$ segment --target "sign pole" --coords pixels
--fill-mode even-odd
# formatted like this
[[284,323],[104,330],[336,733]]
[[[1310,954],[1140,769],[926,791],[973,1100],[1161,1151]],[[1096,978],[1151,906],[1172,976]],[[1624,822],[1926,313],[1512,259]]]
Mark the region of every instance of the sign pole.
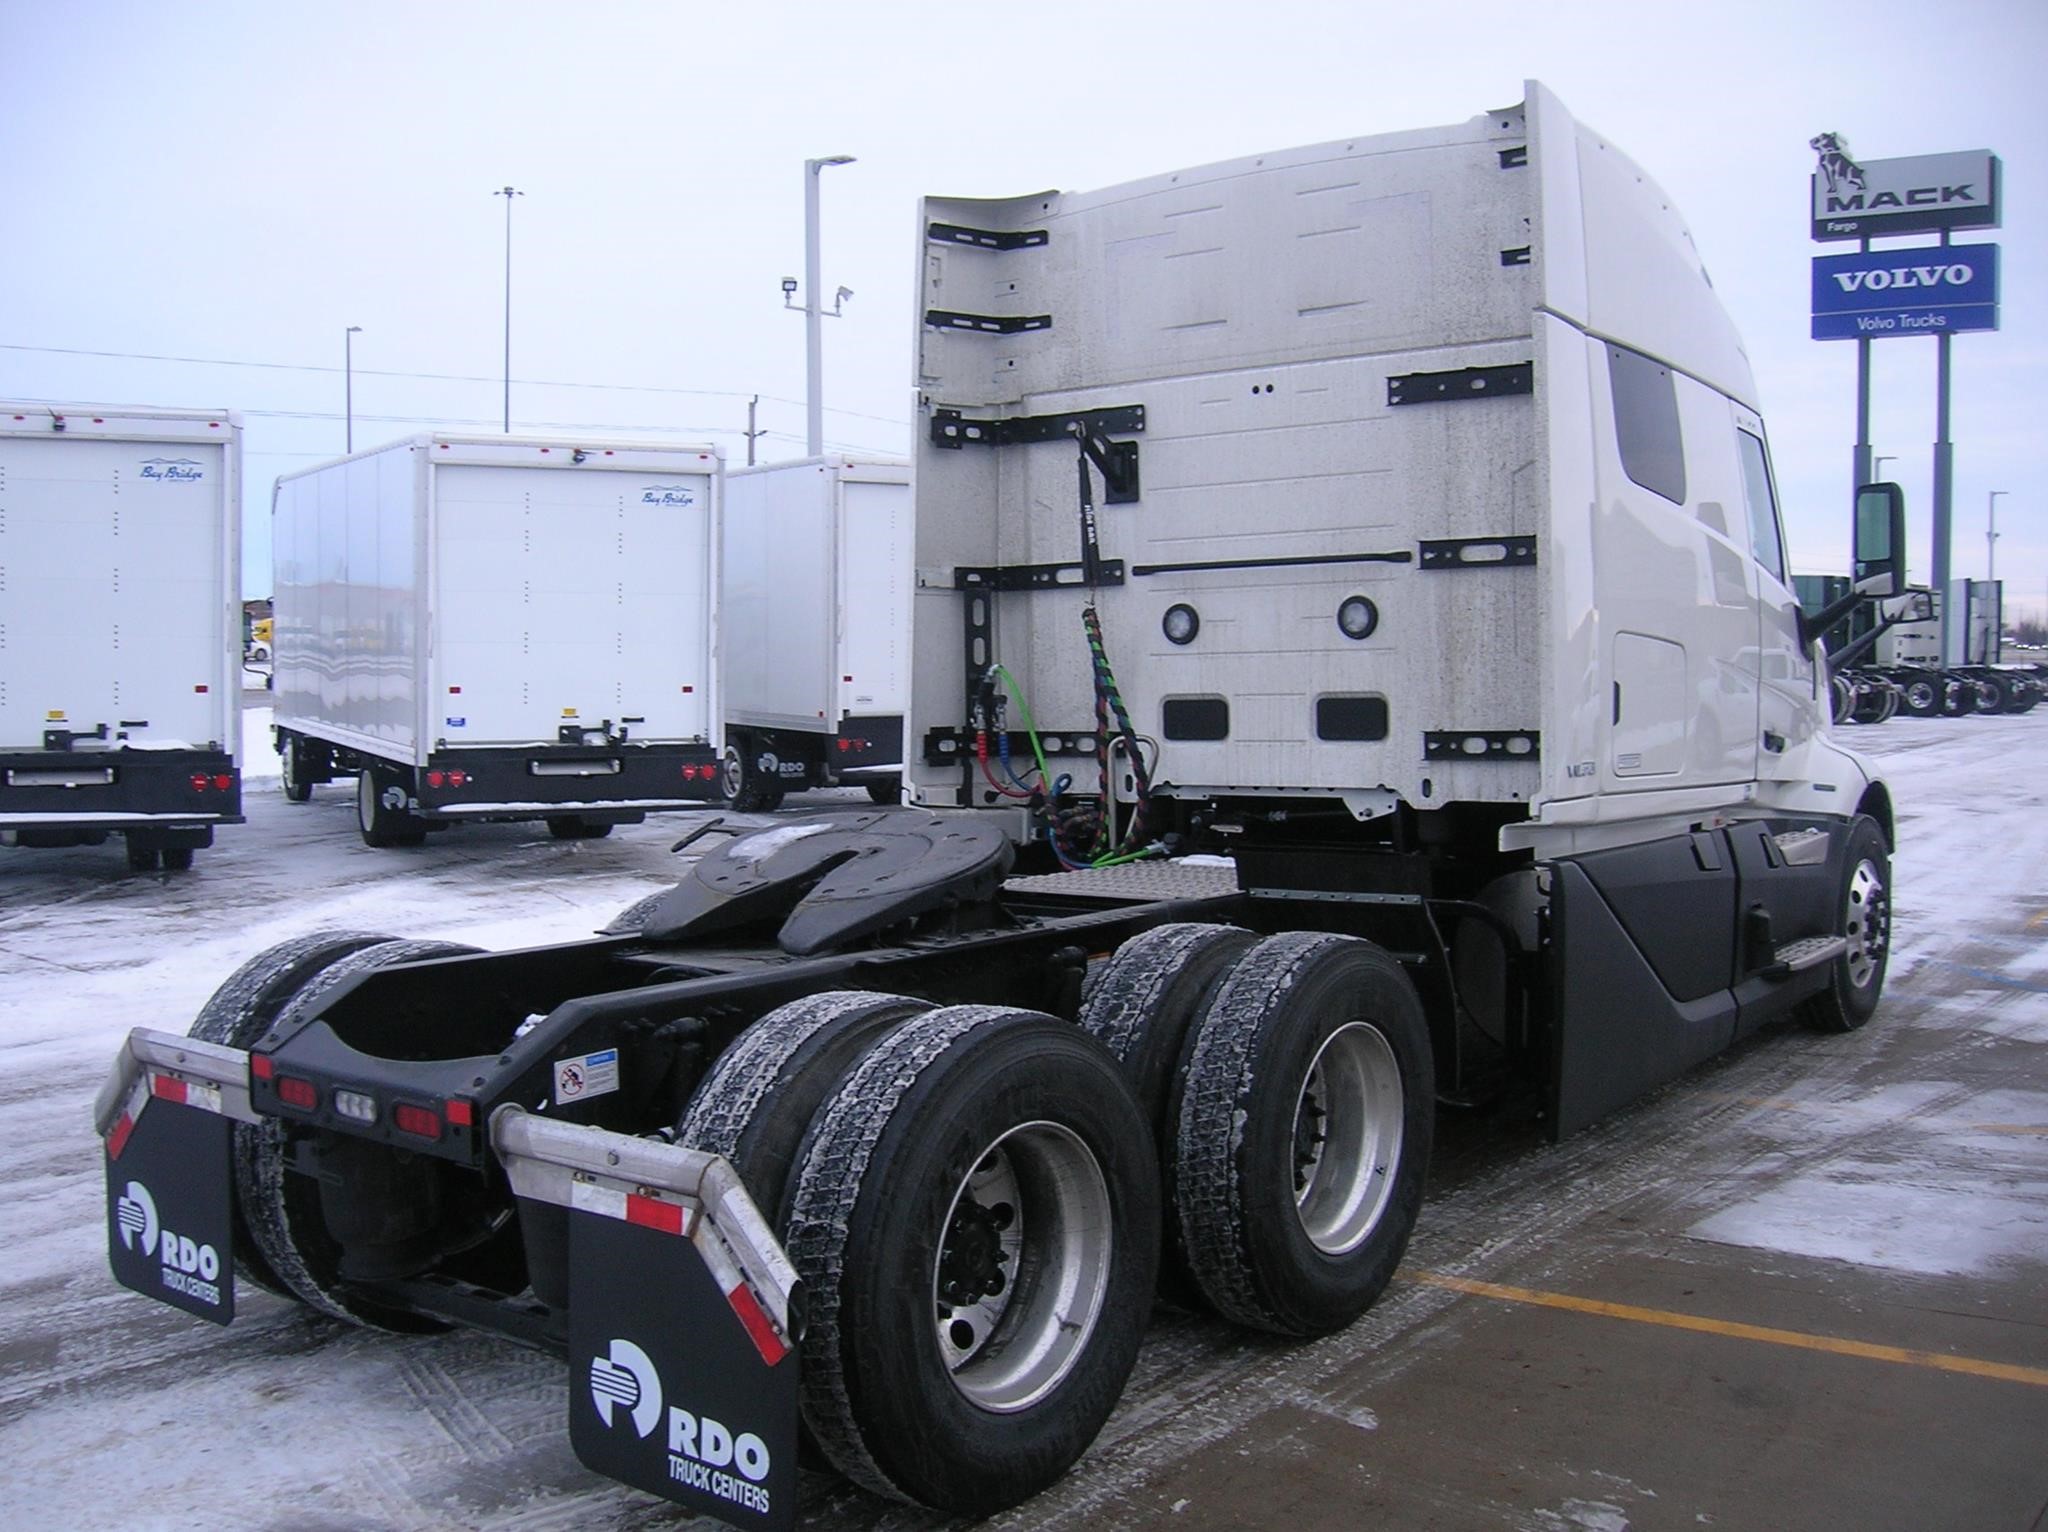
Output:
[[[1960,633],[1961,625],[1952,621],[1950,587],[1953,466],[1950,432],[1951,362],[1951,334],[1945,329],[1937,336],[1937,437],[1934,447],[1934,484],[1932,572],[1933,586],[1938,593],[1939,651],[1944,665],[1960,662],[1950,651],[1951,637]],[[1945,248],[1951,243],[1948,230],[1942,230],[1939,243]]]
[[[1851,505],[1852,525],[1852,543],[1856,491],[1872,479],[1872,464],[1870,434],[1871,383],[1870,379],[1871,341],[1866,335],[1857,338],[1857,433],[1853,456]],[[1870,240],[1865,238],[1860,241],[1860,251],[1866,255],[1870,250]]]

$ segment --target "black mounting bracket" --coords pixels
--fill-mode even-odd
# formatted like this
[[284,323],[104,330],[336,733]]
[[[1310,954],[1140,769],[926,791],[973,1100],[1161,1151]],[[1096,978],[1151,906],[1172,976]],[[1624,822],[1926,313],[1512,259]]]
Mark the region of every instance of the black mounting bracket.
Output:
[[1533,362],[1392,376],[1387,379],[1389,407],[1533,393]]
[[1538,760],[1540,755],[1540,733],[1533,730],[1448,730],[1426,732],[1424,736],[1424,757],[1432,761],[1510,762]]
[[[932,767],[959,764],[972,758],[974,747],[974,731],[947,727],[935,727],[927,730],[922,746],[924,763]],[[1100,744],[1091,727],[1081,731],[1039,728],[1040,747],[1048,758],[1096,758]],[[1014,760],[1019,754],[1014,740],[1011,753]]]
[[989,316],[934,309],[925,312],[924,324],[933,328],[965,330],[980,333],[1005,335],[1051,329],[1053,324],[1052,315],[1016,316]]
[[43,731],[43,750],[69,752],[75,740],[88,740],[105,741],[108,737],[108,727],[104,722],[91,731],[75,731],[67,729],[47,729]]
[[1420,569],[1424,571],[1475,570],[1505,567],[1534,567],[1537,563],[1537,545],[1535,536],[1503,536],[1432,540],[1420,543]]
[[[1060,588],[1080,590],[1084,588],[1083,565],[1080,561],[1002,566],[960,566],[955,569],[955,588],[959,590],[988,590],[1003,592]],[[1122,586],[1125,582],[1125,566],[1123,560],[1107,559],[1098,562],[1096,586]]]
[[955,451],[969,445],[1002,446],[1054,442],[1079,442],[1105,479],[1105,504],[1134,503],[1140,498],[1139,448],[1137,442],[1112,440],[1114,436],[1144,432],[1145,406],[1133,405],[1072,413],[970,420],[959,409],[935,408],[930,429],[931,445]]
[[1049,232],[1044,230],[991,231],[933,221],[927,228],[928,241],[956,244],[1003,252],[1049,244]]

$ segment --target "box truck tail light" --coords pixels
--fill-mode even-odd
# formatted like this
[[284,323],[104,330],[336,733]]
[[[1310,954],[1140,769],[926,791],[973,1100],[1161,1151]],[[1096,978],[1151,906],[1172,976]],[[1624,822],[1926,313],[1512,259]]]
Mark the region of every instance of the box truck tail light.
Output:
[[397,1129],[411,1135],[437,1141],[442,1135],[442,1120],[439,1114],[430,1109],[409,1103],[395,1103],[392,1109],[392,1122]]
[[446,1120],[450,1125],[466,1127],[471,1126],[474,1120],[473,1105],[469,1100],[462,1098],[452,1098],[446,1102],[444,1110]]
[[274,1061],[267,1055],[251,1055],[250,1065],[251,1073],[254,1078],[262,1080],[270,1080],[274,1073]]
[[460,788],[469,785],[471,779],[469,774],[461,770],[432,770],[427,773],[428,786],[435,788],[449,787]]
[[296,1077],[277,1077],[275,1084],[278,1097],[282,1103],[300,1110],[313,1111],[318,1105],[318,1091],[311,1081]]

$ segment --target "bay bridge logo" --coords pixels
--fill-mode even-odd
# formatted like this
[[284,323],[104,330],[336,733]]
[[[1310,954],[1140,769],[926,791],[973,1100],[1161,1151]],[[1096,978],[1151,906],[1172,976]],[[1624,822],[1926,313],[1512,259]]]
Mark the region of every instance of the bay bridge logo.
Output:
[[696,491],[691,487],[677,485],[673,486],[650,486],[643,489],[641,504],[677,508],[688,508],[696,505]]
[[141,478],[161,482],[197,482],[204,478],[204,467],[199,461],[180,458],[156,458],[142,461],[140,468]]

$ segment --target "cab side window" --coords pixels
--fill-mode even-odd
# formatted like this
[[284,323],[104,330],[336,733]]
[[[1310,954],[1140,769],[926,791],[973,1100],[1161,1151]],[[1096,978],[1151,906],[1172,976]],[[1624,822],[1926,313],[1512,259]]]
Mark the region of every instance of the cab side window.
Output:
[[1646,355],[1611,344],[1607,347],[1617,444],[1625,473],[1631,481],[1680,506],[1686,502],[1686,467],[1674,380],[1669,369]]
[[1758,564],[1781,583],[1785,582],[1785,565],[1778,515],[1765,448],[1761,439],[1748,431],[1737,429],[1737,444],[1742,463],[1752,551]]

